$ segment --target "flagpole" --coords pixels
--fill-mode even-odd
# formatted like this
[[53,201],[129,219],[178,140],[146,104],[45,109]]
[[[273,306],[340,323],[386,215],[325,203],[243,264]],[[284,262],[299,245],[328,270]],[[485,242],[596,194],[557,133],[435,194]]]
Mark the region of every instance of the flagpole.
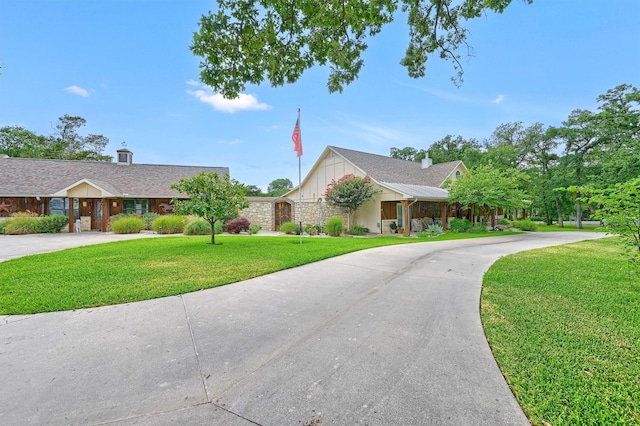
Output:
[[[301,176],[301,157],[302,156],[298,155],[299,171],[299,222],[300,240],[300,244],[302,244],[302,231],[303,233],[302,224],[302,197]],[[298,108],[298,124],[300,121],[300,108]]]

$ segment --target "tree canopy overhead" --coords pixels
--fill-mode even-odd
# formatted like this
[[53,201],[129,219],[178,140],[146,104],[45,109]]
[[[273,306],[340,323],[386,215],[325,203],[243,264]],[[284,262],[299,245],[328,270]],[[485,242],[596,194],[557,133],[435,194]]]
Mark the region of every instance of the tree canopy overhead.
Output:
[[[362,56],[368,46],[367,39],[379,33],[384,26],[400,16],[395,12],[400,8],[406,18],[409,29],[409,43],[401,62],[411,77],[418,78],[425,76],[427,59],[434,54],[452,62],[456,75],[452,78],[458,85],[462,80],[463,71],[460,61],[459,48],[467,46],[469,32],[465,27],[465,21],[479,17],[487,10],[501,13],[513,0],[351,0],[347,2],[343,0],[218,0],[218,10],[201,16],[198,32],[194,33],[191,51],[202,58],[200,64],[202,81],[227,98],[235,98],[246,89],[246,85],[269,81],[274,87],[297,81],[306,70],[318,65],[328,65],[330,69],[327,85],[330,92],[339,92],[357,78],[364,63]],[[522,0],[529,3],[533,0]]]

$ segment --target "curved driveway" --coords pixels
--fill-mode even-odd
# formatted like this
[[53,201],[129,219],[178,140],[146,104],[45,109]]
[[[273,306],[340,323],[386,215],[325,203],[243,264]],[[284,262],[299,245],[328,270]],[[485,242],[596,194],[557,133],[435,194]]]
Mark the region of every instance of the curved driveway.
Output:
[[600,233],[530,233],[521,235],[376,248],[342,256],[215,289],[137,303],[58,313],[0,317],[0,425],[42,424],[325,425],[529,425],[501,375],[484,336],[479,314],[482,275],[498,257],[523,250],[602,237]]

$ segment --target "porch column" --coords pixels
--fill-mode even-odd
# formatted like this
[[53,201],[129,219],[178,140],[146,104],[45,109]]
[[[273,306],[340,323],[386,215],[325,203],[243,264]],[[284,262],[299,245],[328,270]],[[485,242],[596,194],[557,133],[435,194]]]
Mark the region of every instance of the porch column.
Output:
[[74,198],[69,198],[69,232],[71,233],[75,232],[75,228],[74,207]]
[[403,211],[404,215],[403,225],[404,225],[405,234],[409,235],[410,233],[410,226],[411,224],[409,214],[409,200],[402,200]]
[[448,223],[447,210],[448,212],[447,205],[445,202],[441,202],[440,205],[441,212],[440,212],[442,228],[446,230]]

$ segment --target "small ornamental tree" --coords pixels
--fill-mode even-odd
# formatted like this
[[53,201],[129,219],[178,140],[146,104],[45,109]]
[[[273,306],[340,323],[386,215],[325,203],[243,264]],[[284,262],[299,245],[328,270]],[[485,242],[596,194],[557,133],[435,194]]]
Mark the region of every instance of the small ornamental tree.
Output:
[[640,266],[640,177],[621,183],[617,184],[612,188],[602,190],[590,188],[583,188],[581,193],[591,195],[589,202],[598,206],[594,217],[602,222],[602,227],[610,234],[618,235],[626,247],[626,254],[631,263]]
[[172,184],[170,187],[189,197],[186,201],[175,198],[172,201],[177,214],[193,214],[206,220],[211,225],[211,243],[215,245],[215,225],[217,221],[225,222],[239,216],[239,211],[250,206],[245,196],[248,189],[245,185],[234,180],[227,174],[221,177],[218,173],[207,173],[203,172],[190,178],[183,178],[176,184]]
[[358,177],[350,174],[343,177],[337,181],[333,180],[327,187],[325,194],[326,201],[330,204],[338,206],[347,211],[348,215],[348,228],[351,228],[352,217],[356,210],[367,201],[371,200],[373,196],[381,191],[374,188],[369,177]]
[[484,205],[490,208],[484,211],[489,214],[497,208],[512,209],[524,207],[527,195],[521,188],[527,180],[527,175],[516,169],[501,170],[490,164],[477,167],[462,175],[450,185],[448,203],[460,203],[464,209],[475,206],[476,210]]

